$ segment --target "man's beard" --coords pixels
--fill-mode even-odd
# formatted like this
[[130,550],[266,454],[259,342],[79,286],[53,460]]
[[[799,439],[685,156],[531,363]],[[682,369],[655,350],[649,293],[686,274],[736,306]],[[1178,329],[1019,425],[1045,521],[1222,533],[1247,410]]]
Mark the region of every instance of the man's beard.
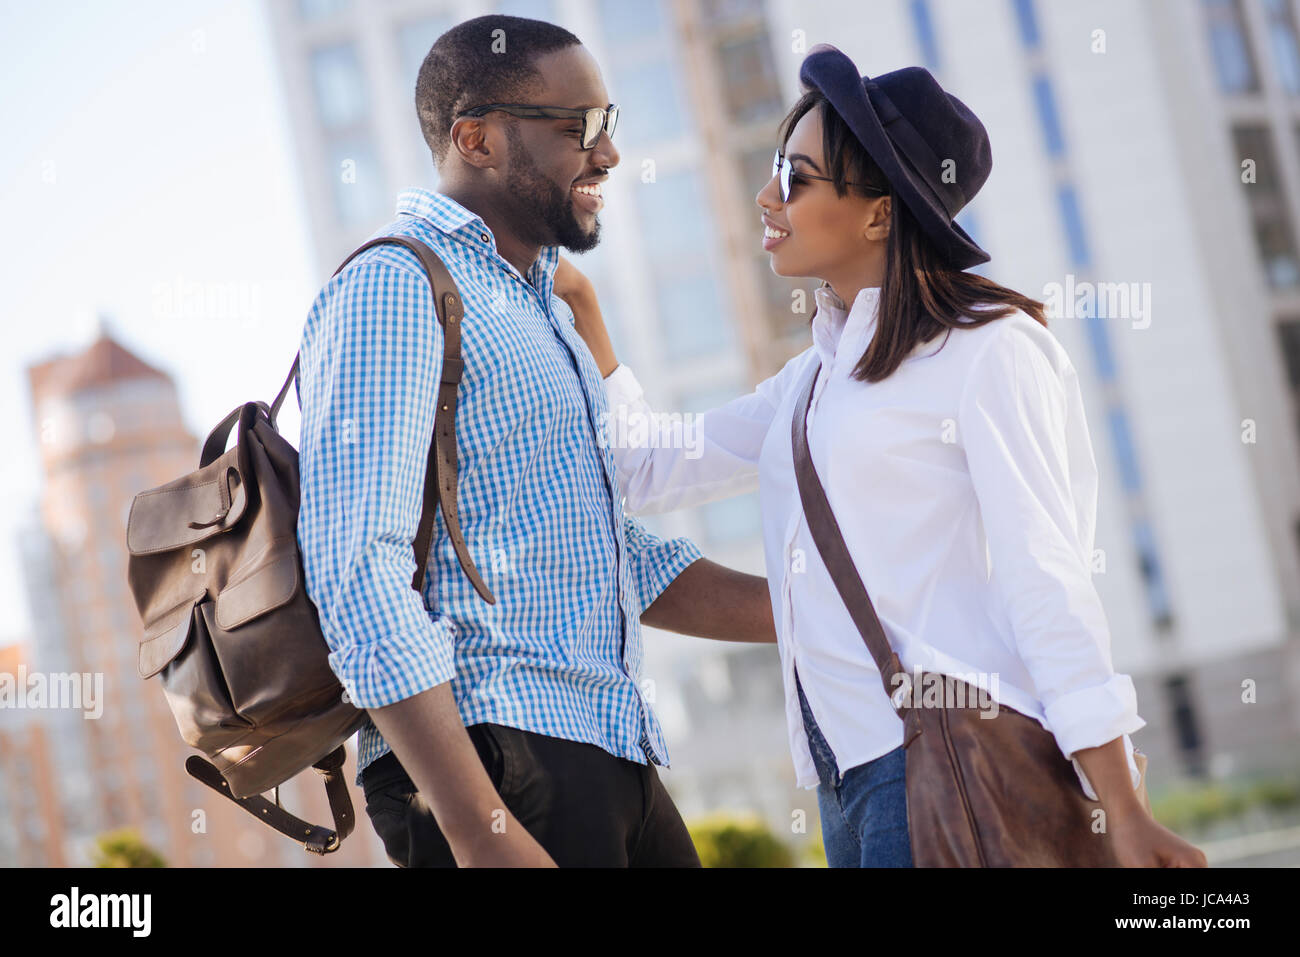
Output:
[[559,245],[574,253],[583,253],[595,248],[599,241],[600,225],[598,219],[590,232],[585,231],[576,219],[570,190],[561,188],[542,175],[525,149],[517,128],[512,126],[507,129],[511,175],[506,187],[519,219],[515,227],[528,232],[538,231],[544,235],[531,237],[541,245]]

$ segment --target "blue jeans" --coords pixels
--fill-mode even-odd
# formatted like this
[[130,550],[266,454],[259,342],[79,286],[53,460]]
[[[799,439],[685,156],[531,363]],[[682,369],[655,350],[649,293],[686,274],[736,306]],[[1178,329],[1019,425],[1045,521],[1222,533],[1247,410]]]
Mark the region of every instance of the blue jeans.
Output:
[[817,791],[825,851],[829,867],[912,867],[912,858],[908,826],[905,779],[905,749],[901,746],[878,758],[851,768],[841,776],[832,752],[816,722],[796,672],[796,686],[811,752],[820,782]]

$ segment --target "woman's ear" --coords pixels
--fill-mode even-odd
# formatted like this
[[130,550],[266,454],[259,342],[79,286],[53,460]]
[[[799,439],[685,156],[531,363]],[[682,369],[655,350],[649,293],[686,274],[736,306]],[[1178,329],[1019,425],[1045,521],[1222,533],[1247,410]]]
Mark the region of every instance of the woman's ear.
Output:
[[864,238],[870,241],[884,241],[889,235],[892,216],[892,196],[885,196],[871,201],[863,230]]

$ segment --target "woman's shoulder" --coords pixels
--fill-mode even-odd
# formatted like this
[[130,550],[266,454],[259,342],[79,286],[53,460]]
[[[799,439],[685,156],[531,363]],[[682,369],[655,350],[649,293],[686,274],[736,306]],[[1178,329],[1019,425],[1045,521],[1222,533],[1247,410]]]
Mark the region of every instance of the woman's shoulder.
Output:
[[[953,336],[972,365],[995,355],[1010,357],[1018,354],[1040,357],[1061,375],[1072,369],[1068,354],[1054,334],[1043,324],[1018,307],[1006,315],[968,328],[954,328]],[[970,321],[986,309],[976,306],[970,308],[963,319]]]

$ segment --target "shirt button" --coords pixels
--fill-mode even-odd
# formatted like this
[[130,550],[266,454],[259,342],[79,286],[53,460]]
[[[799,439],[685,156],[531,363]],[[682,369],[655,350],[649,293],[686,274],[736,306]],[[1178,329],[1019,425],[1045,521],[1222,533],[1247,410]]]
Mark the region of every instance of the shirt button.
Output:
[[481,233],[480,236],[481,241],[485,243],[489,242],[489,235],[486,233]]

